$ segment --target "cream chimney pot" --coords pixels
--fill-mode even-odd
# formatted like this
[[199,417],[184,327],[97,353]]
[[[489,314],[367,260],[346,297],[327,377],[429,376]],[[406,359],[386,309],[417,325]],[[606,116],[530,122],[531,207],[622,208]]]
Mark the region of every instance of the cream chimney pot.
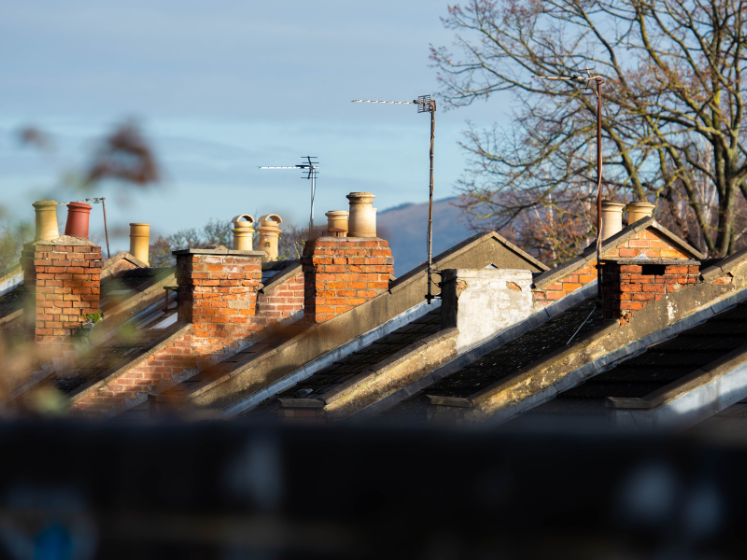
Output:
[[253,225],[255,221],[251,215],[247,214],[242,214],[233,218],[232,223],[234,224],[233,235],[233,250],[245,250],[249,251],[253,250],[253,236],[254,232]]
[[283,219],[277,214],[262,215],[259,219],[261,225],[257,228],[259,232],[259,245],[258,250],[266,252],[265,256],[261,258],[263,262],[273,261],[278,258],[278,246],[280,230],[279,225]]
[[35,210],[35,240],[38,241],[56,239],[59,235],[56,208],[59,204],[57,201],[39,201],[32,204]]
[[146,264],[149,265],[149,241],[150,223],[130,223],[130,254]]
[[347,195],[350,205],[348,224],[348,237],[376,238],[376,221],[375,210],[372,205],[375,195],[369,192],[354,192]]
[[652,216],[655,206],[649,202],[643,201],[637,201],[627,205],[627,209],[629,213],[628,220],[628,226],[639,220]]
[[347,235],[348,229],[348,221],[349,211],[330,211],[325,214],[328,219],[328,223],[327,230],[337,229],[344,230]]
[[606,200],[602,202],[602,239],[605,240],[614,235],[622,230],[622,215],[625,205],[621,203]]

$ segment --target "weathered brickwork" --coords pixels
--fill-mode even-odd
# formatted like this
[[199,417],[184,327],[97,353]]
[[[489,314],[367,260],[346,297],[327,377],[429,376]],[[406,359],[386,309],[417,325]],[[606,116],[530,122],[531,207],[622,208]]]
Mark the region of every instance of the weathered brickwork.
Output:
[[216,254],[197,254],[187,251],[176,251],[177,261],[178,307],[179,321],[193,324],[193,346],[198,346],[205,353],[218,350],[234,341],[248,337],[261,328],[253,319],[256,312],[257,294],[261,281],[261,252],[254,255]]
[[670,264],[654,261],[644,264],[632,264],[629,260],[621,261],[603,261],[602,271],[604,314],[604,319],[619,319],[621,324],[627,323],[632,315],[643,308],[650,302],[659,300],[669,293],[673,293],[688,285],[697,283],[699,278],[699,265],[690,260],[683,264]]
[[26,244],[22,253],[21,262],[24,273],[24,282],[29,294],[29,303],[26,308],[25,321],[29,334],[36,342],[43,343],[70,337],[85,320],[85,315],[99,311],[100,289],[100,279],[102,264],[102,255],[99,246],[84,244]]
[[[624,259],[635,258],[643,255],[652,259],[691,259],[693,255],[688,255],[680,250],[664,237],[653,230],[644,230],[638,232],[615,247],[603,253],[603,258],[619,258]],[[592,281],[597,277],[596,262],[594,258],[564,278],[540,289],[534,291],[535,303],[540,306],[546,306],[562,298]]]
[[159,390],[165,386],[173,384],[175,376],[183,376],[187,370],[196,370],[196,363],[200,356],[192,347],[193,336],[187,334],[163,348],[154,353],[146,359],[97,390],[89,392],[85,397],[74,402],[73,406],[76,410],[87,413],[104,413],[120,407],[129,399],[142,399],[142,395]]
[[144,400],[146,394],[159,392],[174,383],[197,372],[201,366],[232,355],[246,344],[251,338],[259,336],[265,327],[289,317],[303,308],[303,274],[300,273],[275,287],[270,293],[257,295],[261,280],[261,253],[203,254],[196,250],[177,251],[177,281],[179,288],[179,320],[192,325],[188,332],[171,340],[145,359],[102,387],[89,393],[74,403],[76,409],[91,413],[105,413],[127,404],[127,399]]
[[258,293],[256,319],[264,324],[269,324],[285,320],[293,316],[303,310],[304,304],[304,274],[300,270],[297,275],[271,290],[269,293]]
[[312,323],[321,323],[333,318],[377,296],[389,287],[389,278],[393,271],[393,259],[387,241],[377,238],[352,238],[320,237],[306,243],[301,260],[305,279],[305,321]]

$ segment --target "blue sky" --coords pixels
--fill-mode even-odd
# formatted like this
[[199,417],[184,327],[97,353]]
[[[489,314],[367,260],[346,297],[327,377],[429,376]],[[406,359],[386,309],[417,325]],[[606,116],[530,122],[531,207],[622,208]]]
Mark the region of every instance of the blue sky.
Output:
[[[106,196],[111,229],[123,228],[128,221],[152,222],[154,232],[167,233],[185,227],[199,227],[211,218],[228,218],[240,213],[280,213],[287,221],[304,223],[308,212],[308,185],[296,171],[259,171],[260,165],[293,165],[306,153],[320,158],[316,220],[323,221],[323,211],[346,208],[348,191],[374,191],[378,209],[427,200],[428,162],[428,117],[411,107],[351,104],[353,98],[408,100],[437,90],[435,69],[429,67],[428,45],[450,45],[454,35],[439,20],[447,11],[443,1],[357,3],[321,0],[316,2],[162,1],[41,0],[0,3],[0,193],[0,204],[21,203],[31,219],[30,201],[62,194],[54,189],[61,171],[82,165],[97,139],[126,118],[137,118],[153,143],[165,174],[162,184],[146,191],[103,186],[97,194]],[[462,109],[437,113],[436,168],[437,198],[450,196],[466,162],[458,143],[467,118],[478,124],[505,122],[510,106],[503,98]],[[17,144],[12,132],[30,123],[55,135],[58,154],[51,160]],[[101,229],[100,219],[94,214],[92,229]]]

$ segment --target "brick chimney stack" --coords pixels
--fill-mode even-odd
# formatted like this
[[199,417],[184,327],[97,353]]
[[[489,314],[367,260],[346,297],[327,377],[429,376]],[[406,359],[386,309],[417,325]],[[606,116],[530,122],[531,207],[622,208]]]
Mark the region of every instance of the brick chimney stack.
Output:
[[305,286],[304,307],[306,323],[322,323],[369,300],[388,289],[390,276],[393,272],[393,258],[387,241],[379,238],[331,237],[320,237],[306,243],[301,261],[303,268]]
[[100,278],[102,266],[101,248],[87,239],[78,237],[60,236],[51,240],[41,240],[24,245],[21,260],[26,288],[29,294],[29,303],[26,309],[25,322],[28,333],[37,343],[45,343],[70,337],[85,320],[85,315],[98,312],[100,295]]
[[199,346],[205,353],[223,348],[248,337],[263,327],[253,319],[256,313],[257,295],[262,276],[262,259],[266,253],[260,251],[191,248],[172,252],[177,260],[178,310],[179,320],[193,325],[193,346]]
[[605,319],[615,319],[626,325],[632,315],[644,308],[649,302],[661,300],[666,294],[675,292],[688,285],[698,283],[700,262],[696,260],[672,259],[619,259],[602,261],[602,279],[604,308],[603,313]]

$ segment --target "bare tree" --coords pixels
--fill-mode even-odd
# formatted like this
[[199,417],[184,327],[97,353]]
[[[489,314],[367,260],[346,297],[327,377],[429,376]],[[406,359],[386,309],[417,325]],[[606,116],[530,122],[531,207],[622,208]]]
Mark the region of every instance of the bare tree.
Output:
[[[625,199],[648,199],[658,203],[658,216],[667,215],[689,242],[714,256],[730,254],[746,241],[741,235],[747,198],[747,154],[742,124],[744,120],[743,69],[745,63],[747,0],[526,0],[474,0],[468,4],[451,6],[444,24],[457,32],[459,58],[446,48],[432,48],[431,57],[438,69],[444,101],[453,108],[506,91],[513,91],[516,107],[511,127],[488,130],[470,129],[463,144],[471,155],[468,172],[460,187],[465,195],[462,205],[478,223],[484,219],[503,229],[536,209],[551,210],[551,216],[574,215],[585,207],[577,202],[592,195],[583,188],[593,178],[594,94],[580,84],[540,80],[535,76],[574,75],[589,67],[604,78],[605,111],[602,122],[607,195]],[[591,237],[594,225],[588,219],[588,228],[580,238]]]

